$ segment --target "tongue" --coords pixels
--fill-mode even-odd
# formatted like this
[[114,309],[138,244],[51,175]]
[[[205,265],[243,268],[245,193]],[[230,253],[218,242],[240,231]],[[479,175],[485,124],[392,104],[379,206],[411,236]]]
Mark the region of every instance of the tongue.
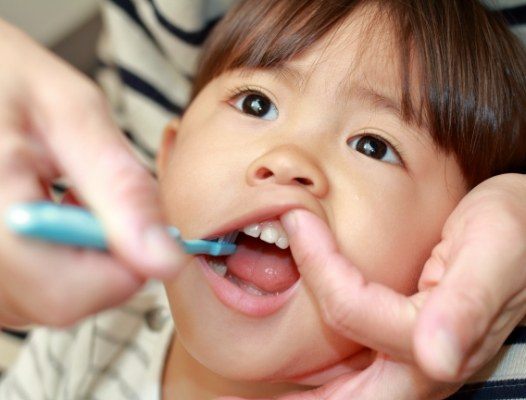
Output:
[[288,249],[282,250],[273,244],[267,244],[258,239],[252,238],[244,235],[236,242],[237,248],[237,252],[226,259],[226,264],[231,274],[264,290],[272,293],[284,291],[294,284],[299,278],[299,274],[296,266]]

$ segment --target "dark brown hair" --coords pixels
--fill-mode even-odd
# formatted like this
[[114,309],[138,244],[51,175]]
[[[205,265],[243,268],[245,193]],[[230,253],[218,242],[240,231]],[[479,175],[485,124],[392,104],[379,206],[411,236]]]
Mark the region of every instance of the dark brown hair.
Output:
[[[476,0],[244,0],[232,9],[216,27],[206,43],[194,85],[193,99],[208,82],[226,71],[238,68],[258,68],[267,69],[280,66],[299,55],[341,24],[357,7],[372,4],[382,22],[387,21],[398,46],[401,69],[400,79],[402,92],[401,107],[406,122],[426,124],[435,142],[442,151],[454,153],[470,188],[491,176],[507,172],[526,173],[526,53],[521,43],[509,30],[501,17],[487,10]],[[419,105],[410,97],[413,73],[418,73]],[[412,71],[415,65],[419,65],[420,71]]]

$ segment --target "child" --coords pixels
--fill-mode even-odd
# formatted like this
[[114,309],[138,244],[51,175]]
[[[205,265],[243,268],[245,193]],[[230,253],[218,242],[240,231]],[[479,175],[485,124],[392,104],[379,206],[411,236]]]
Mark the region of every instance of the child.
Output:
[[341,251],[372,281],[379,282],[406,294],[414,293],[420,269],[440,235],[445,219],[471,187],[494,174],[526,171],[525,93],[526,55],[501,21],[470,0],[358,1],[326,0],[293,1],[275,0],[264,1],[248,0],[240,3],[217,27],[207,46],[195,83],[193,100],[182,119],[167,126],[157,165],[167,222],[180,228],[185,237],[213,238],[239,231],[236,254],[227,258],[193,257],[174,282],[164,283],[176,328],[175,334],[160,300],[146,292],[123,307],[97,316],[66,332],[38,331],[1,389],[15,398],[89,399],[148,398],[207,400],[221,395],[267,397],[310,388],[299,384],[308,376],[346,359],[355,360],[357,369],[369,365],[362,346],[340,335],[325,324],[315,300],[298,275],[279,216],[294,208],[306,208],[324,219],[335,235]]

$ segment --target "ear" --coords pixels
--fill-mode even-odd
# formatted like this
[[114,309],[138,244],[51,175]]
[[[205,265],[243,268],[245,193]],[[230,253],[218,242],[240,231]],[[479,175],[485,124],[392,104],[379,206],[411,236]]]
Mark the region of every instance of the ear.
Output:
[[165,127],[160,147],[158,153],[156,161],[156,169],[159,174],[162,174],[163,171],[167,166],[171,154],[173,150],[175,138],[180,125],[180,120],[177,116]]

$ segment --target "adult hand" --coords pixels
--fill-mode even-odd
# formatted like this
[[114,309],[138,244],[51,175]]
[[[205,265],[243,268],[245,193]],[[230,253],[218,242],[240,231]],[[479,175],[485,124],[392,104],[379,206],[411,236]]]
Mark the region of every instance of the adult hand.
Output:
[[[362,343],[379,352],[379,356],[366,371],[342,377],[310,394],[294,396],[289,399],[315,399],[328,398],[332,400],[354,398],[399,399],[442,398],[456,388],[455,382],[462,382],[478,370],[496,354],[509,334],[526,313],[526,181],[525,175],[509,174],[490,178],[468,193],[448,219],[443,229],[441,242],[436,246],[424,267],[419,283],[419,292],[408,298],[380,285],[366,282],[358,270],[340,255],[327,227],[315,216],[304,211],[295,211],[283,219],[303,278],[316,295],[326,321],[335,329],[352,339]],[[438,381],[454,383],[449,385]]]
[[[167,278],[174,275],[184,255],[164,231],[155,181],[134,157],[111,117],[103,96],[89,80],[36,44],[22,32],[0,20],[0,168],[0,296],[0,326],[15,326],[31,323],[67,325],[84,316],[122,301],[136,291],[147,277]],[[14,203],[40,200],[47,197],[47,184],[60,175],[65,175],[74,186],[78,195],[100,218],[107,233],[114,256],[45,244],[15,236],[7,231],[2,219],[7,209]]]
[[333,376],[333,380],[313,391],[285,396],[279,400],[404,399],[441,399],[454,392],[461,384],[495,355],[506,338],[526,313],[526,184],[526,175],[508,174],[489,179],[468,193],[449,217],[443,229],[442,239],[424,266],[416,295],[406,297],[384,286],[366,281],[358,270],[338,252],[337,246],[327,226],[316,216],[304,210],[293,211],[283,218],[293,253],[303,278],[317,298],[325,320],[336,331],[376,351],[374,361],[364,371],[354,371],[343,363],[312,379],[320,384]]

